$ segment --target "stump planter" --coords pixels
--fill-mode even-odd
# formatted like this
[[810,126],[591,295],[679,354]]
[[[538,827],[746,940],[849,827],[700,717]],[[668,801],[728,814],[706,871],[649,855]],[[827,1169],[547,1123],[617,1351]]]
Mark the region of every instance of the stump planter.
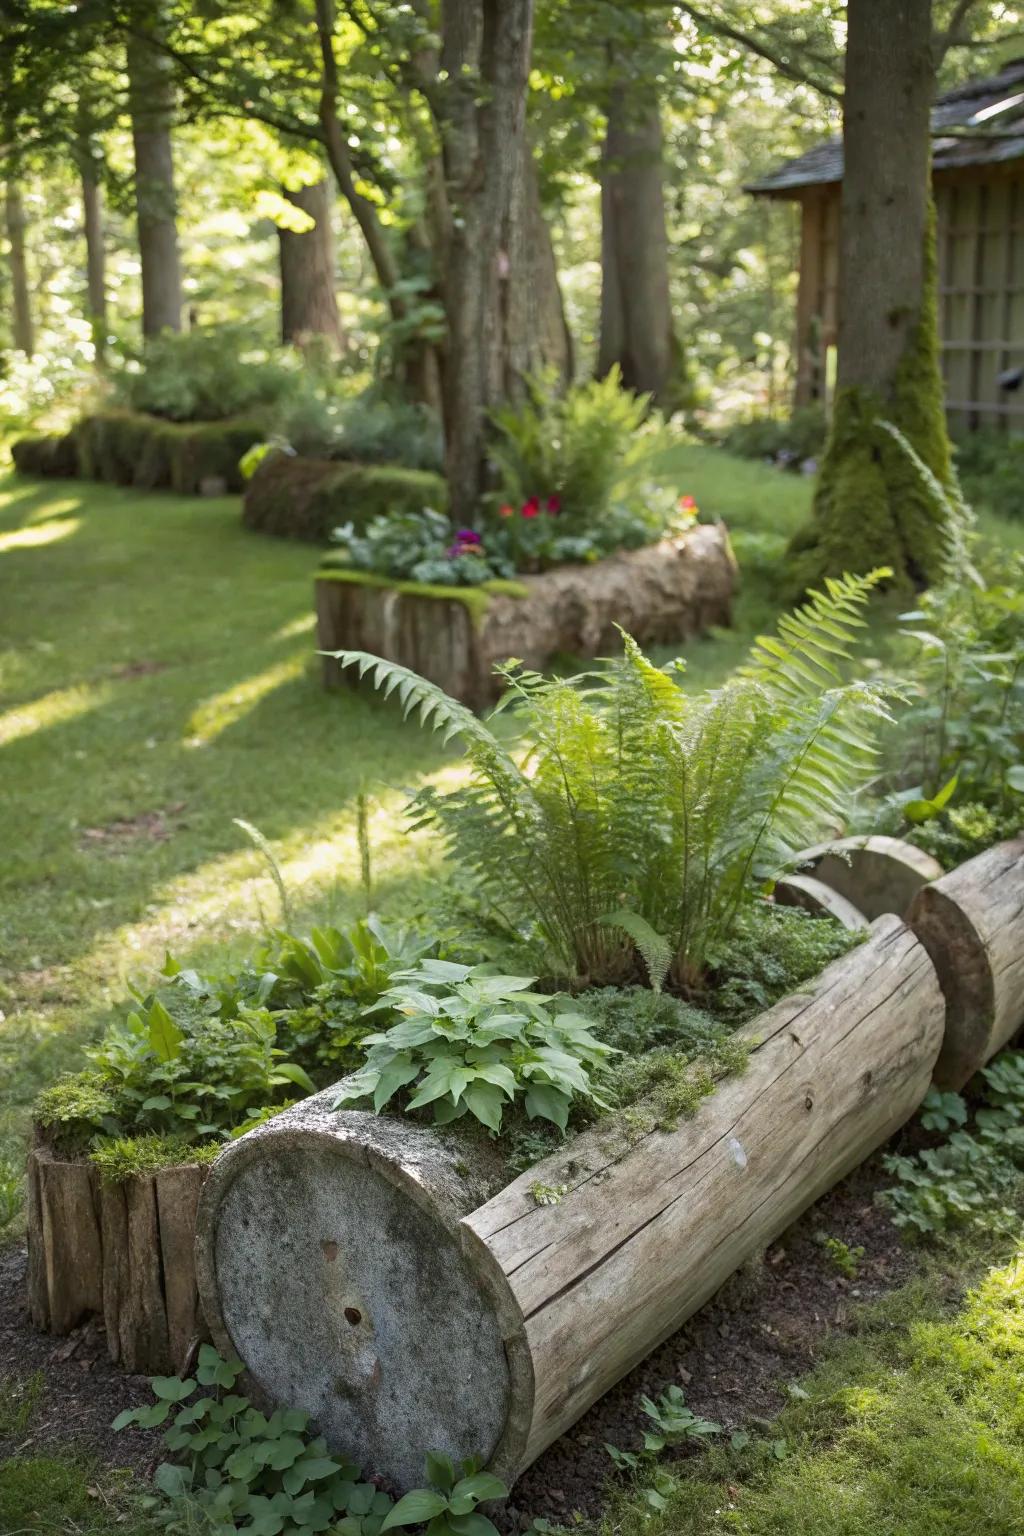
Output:
[[[477,588],[430,588],[411,583],[393,583],[365,572],[325,567],[315,581],[319,650],[364,650],[417,671],[472,708],[484,708],[498,696],[502,686],[492,668],[514,656],[538,671],[557,655],[594,657],[620,648],[619,625],[643,645],[675,642],[729,622],[737,572],[724,525],[699,525],[674,540],[608,557],[592,565],[570,565]],[[356,680],[329,657],[324,663],[324,684],[331,689]]]
[[29,1312],[34,1325],[53,1334],[66,1334],[93,1315],[103,1316],[110,1359],[132,1372],[182,1372],[198,1339],[207,1337],[199,1311],[194,1259],[195,1211],[208,1166],[177,1166],[111,1184],[101,1179],[98,1169],[87,1161],[61,1160],[43,1143],[32,1148],[28,1163]]

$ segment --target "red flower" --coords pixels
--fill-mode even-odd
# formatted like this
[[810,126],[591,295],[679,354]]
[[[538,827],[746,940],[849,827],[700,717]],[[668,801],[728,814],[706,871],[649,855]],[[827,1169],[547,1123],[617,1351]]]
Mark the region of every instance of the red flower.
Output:
[[524,518],[533,518],[539,515],[540,511],[540,501],[538,496],[532,496],[522,505],[521,514]]
[[552,495],[548,497],[546,504],[546,511],[553,516],[558,514],[561,509],[561,501],[559,495]]
[[695,498],[691,495],[684,495],[679,498],[679,505],[682,510],[697,510],[697,504]]
[[503,504],[499,509],[499,515],[503,518],[512,518],[515,514],[514,508],[508,504]]

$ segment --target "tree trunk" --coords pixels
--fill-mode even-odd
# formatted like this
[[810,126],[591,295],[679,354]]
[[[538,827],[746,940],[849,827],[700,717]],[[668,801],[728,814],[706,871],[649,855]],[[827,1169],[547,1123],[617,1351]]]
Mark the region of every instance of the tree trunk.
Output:
[[523,170],[514,183],[512,213],[510,221],[509,280],[504,332],[504,356],[499,399],[515,399],[523,395],[525,378],[550,370],[562,386],[568,386],[573,374],[573,343],[565,314],[551,234],[543,213],[536,165],[527,138],[523,140]]
[[14,350],[22,352],[31,357],[34,351],[34,335],[26,261],[25,240],[26,219],[20,190],[16,183],[9,181],[6,185],[5,210],[6,229],[9,245],[9,267],[12,295],[12,339]]
[[171,129],[174,120],[175,100],[171,62],[153,42],[154,22],[149,18],[144,26],[141,21],[128,39],[127,62],[135,171],[135,187],[143,303],[142,328],[144,337],[153,337],[168,329],[176,332],[181,329],[182,288],[178,246]]
[[[596,1127],[504,1186],[485,1137],[467,1167],[464,1141],[407,1119],[331,1109],[337,1089],[315,1095],[229,1145],[211,1170],[197,1216],[197,1270],[202,1304],[218,1348],[237,1352],[269,1401],[308,1410],[328,1440],[400,1486],[420,1482],[424,1444],[456,1458],[476,1454],[511,1481],[597,1399],[699,1308],[743,1261],[760,1251],[915,1112],[927,1089],[942,1037],[944,1007],[934,969],[921,946],[898,918],[882,917],[864,943],[739,1032],[751,1049],[747,1070],[726,1079],[677,1127],[631,1137],[613,1126]],[[555,1205],[537,1202],[538,1184],[565,1190]]]
[[801,587],[824,576],[889,564],[899,587],[920,587],[942,575],[947,554],[947,531],[941,510],[906,455],[878,423],[886,420],[899,428],[941,484],[952,484],[950,449],[945,423],[936,316],[935,236],[930,199],[930,112],[935,85],[930,0],[849,0],[843,135],[845,164],[841,206],[839,360],[832,430],[810,525],[791,545]]
[[617,364],[626,388],[653,395],[656,405],[669,410],[681,403],[683,379],[681,351],[674,329],[669,284],[663,176],[663,140],[658,99],[647,84],[639,83],[613,85],[609,96],[601,175],[602,277],[598,374],[603,377]]
[[281,289],[281,312],[282,340],[301,347],[313,337],[323,338],[335,355],[341,350],[343,337],[336,296],[336,271],[330,200],[327,181],[322,181],[294,190],[283,189],[287,200],[314,220],[313,228],[302,232],[278,228]]
[[485,436],[488,411],[505,397],[509,351],[510,277],[513,257],[521,247],[524,200],[519,184],[524,174],[525,105],[531,46],[533,0],[443,0],[441,15],[442,101],[440,119],[445,175],[452,218],[444,285],[447,328],[445,371],[446,468],[451,516],[457,524],[475,519],[484,485]]
[[102,191],[90,159],[83,162],[81,178],[84,228],[87,260],[87,315],[92,331],[96,362],[101,364],[105,355],[107,322],[106,313],[106,266]]

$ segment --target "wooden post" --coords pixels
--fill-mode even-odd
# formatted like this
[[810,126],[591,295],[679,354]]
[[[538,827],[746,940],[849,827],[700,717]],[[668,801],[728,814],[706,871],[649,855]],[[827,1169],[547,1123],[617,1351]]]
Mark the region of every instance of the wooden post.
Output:
[[[336,1088],[316,1095],[239,1139],[219,1156],[202,1195],[197,1225],[197,1265],[203,1307],[218,1347],[238,1352],[263,1399],[310,1410],[326,1438],[401,1487],[420,1481],[422,1452],[433,1447],[456,1457],[476,1454],[512,1480],[600,1396],[709,1298],[739,1264],[774,1238],[913,1113],[928,1087],[943,1035],[944,1002],[928,955],[900,920],[885,916],[864,944],[828,967],[815,984],[779,1004],[741,1032],[752,1048],[747,1072],[724,1080],[689,1121],[631,1142],[621,1129],[594,1129],[481,1202],[481,1187],[493,1173],[457,1131],[439,1132],[407,1120],[331,1109]],[[532,1193],[536,1182],[568,1189],[558,1205],[539,1205]]]

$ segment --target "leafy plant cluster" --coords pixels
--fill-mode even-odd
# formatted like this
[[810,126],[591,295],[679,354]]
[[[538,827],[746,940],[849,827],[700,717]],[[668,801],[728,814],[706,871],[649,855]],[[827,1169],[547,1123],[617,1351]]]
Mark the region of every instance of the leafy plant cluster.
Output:
[[1019,435],[997,431],[978,431],[969,434],[956,444],[956,465],[965,490],[972,501],[985,505],[1000,516],[1017,519],[1024,517],[1024,440]]
[[891,748],[892,761],[904,778],[911,763],[912,785],[891,795],[885,810],[895,827],[902,821],[914,828],[914,839],[950,865],[1015,832],[1024,824],[1024,557],[1009,557],[998,576],[987,582],[970,568],[959,579],[923,594],[916,609],[903,615],[903,634],[912,651],[904,666],[912,685],[910,708],[903,712]]
[[606,1108],[594,1081],[604,1070],[612,1049],[591,1032],[590,1019],[553,999],[530,991],[533,979],[489,974],[486,969],[427,958],[418,969],[397,973],[375,1008],[399,1014],[399,1021],[383,1032],[365,1036],[366,1066],[345,1081],[335,1107],[369,1098],[378,1113],[402,1090],[410,1091],[404,1107],[409,1111],[431,1107],[434,1124],[445,1125],[468,1114],[496,1134],[501,1131],[504,1112],[521,1104],[527,1117],[550,1122],[564,1132],[573,1103],[578,1099]]
[[360,530],[351,521],[333,530],[332,537],[347,565],[395,580],[409,580],[428,585],[455,586],[474,586],[514,574],[514,567],[483,544],[482,536],[470,529],[454,532],[447,517],[431,507],[416,511],[395,511],[376,515]]
[[275,411],[272,423],[273,437],[290,445],[297,453],[317,458],[349,460],[365,463],[392,463],[420,469],[441,470],[443,463],[443,441],[440,421],[426,406],[399,398],[376,386],[354,396],[335,370],[306,370]]
[[199,328],[178,334],[167,332],[146,342],[145,351],[111,376],[113,402],[130,410],[159,416],[174,421],[216,421],[273,407],[295,388],[302,362],[282,352],[275,354],[253,343],[251,329],[244,325]]
[[202,1345],[194,1378],[158,1377],[151,1382],[154,1404],[122,1412],[113,1423],[116,1431],[131,1425],[152,1428],[170,1423],[163,1442],[174,1459],[161,1463],[153,1479],[159,1496],[149,1501],[160,1523],[170,1532],[186,1536],[200,1529],[210,1536],[321,1536],[380,1536],[388,1530],[424,1525],[429,1536],[498,1536],[493,1523],[477,1511],[478,1504],[508,1496],[506,1486],[472,1460],[456,1469],[448,1457],[434,1452],[426,1456],[426,1472],[432,1486],[411,1491],[396,1502],[350,1463],[330,1455],[323,1437],[310,1437],[308,1413],[280,1408],[267,1417],[236,1390],[242,1362],[222,1359],[210,1345]]
[[827,423],[823,407],[819,403],[796,408],[789,417],[755,416],[734,423],[722,437],[722,447],[741,457],[770,461],[778,467],[797,469],[808,460],[819,461],[824,451],[827,435]]
[[361,1011],[381,997],[393,972],[414,962],[436,946],[406,928],[388,929],[373,914],[342,932],[332,927],[316,928],[308,940],[283,930],[274,931],[252,961],[233,974],[206,977],[168,957],[155,991],[136,995],[137,1009],[111,1026],[98,1044],[88,1051],[92,1070],[60,1081],[39,1097],[35,1116],[66,1153],[89,1152],[112,1178],[196,1156],[196,1149],[239,1133],[316,1087],[312,1074],[328,1078],[358,1063],[357,1043],[366,1032]]
[[459,864],[477,878],[480,890],[511,927],[538,942],[553,973],[596,987],[644,980],[688,996],[701,993],[754,898],[798,851],[844,824],[852,795],[874,766],[874,727],[888,717],[883,687],[863,681],[844,682],[840,669],[863,622],[859,612],[884,572],[834,581],[783,622],[777,636],[760,638],[745,668],[716,692],[689,696],[672,669],[657,669],[626,636],[622,656],[581,677],[549,679],[511,668],[502,708],[515,708],[520,740],[514,744],[417,674],[361,652],[336,653],[448,738],[461,737],[472,772],[471,783],[444,794],[428,786],[412,802],[417,824],[435,823]]
[[918,1236],[933,1237],[960,1226],[1017,1234],[1020,1220],[1017,1203],[1024,1171],[1024,1053],[1008,1051],[982,1070],[985,1103],[972,1114],[963,1096],[931,1089],[925,1100],[921,1120],[924,1129],[948,1135],[946,1141],[915,1154],[886,1156],[885,1167],[900,1181],[880,1197],[890,1211],[894,1224]]

